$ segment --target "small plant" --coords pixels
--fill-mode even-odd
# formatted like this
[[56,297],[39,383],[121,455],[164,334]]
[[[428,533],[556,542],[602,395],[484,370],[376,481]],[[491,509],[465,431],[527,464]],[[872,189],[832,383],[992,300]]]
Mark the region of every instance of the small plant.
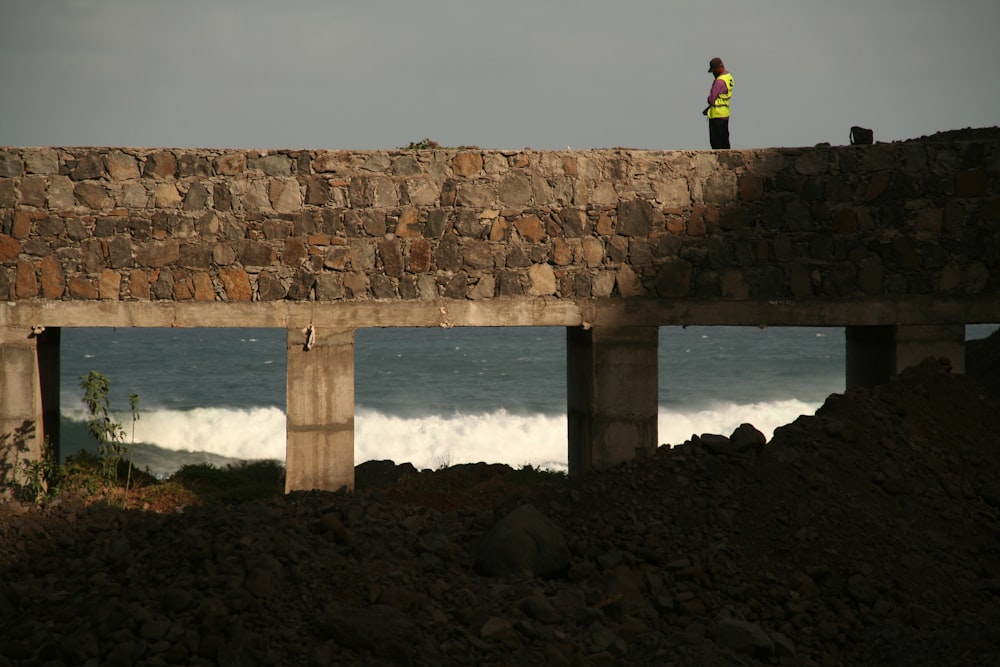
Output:
[[439,143],[428,138],[424,138],[423,140],[416,142],[412,142],[403,148],[406,150],[421,150],[438,149],[442,147]]
[[99,457],[103,476],[109,482],[117,481],[119,473],[119,466],[128,455],[124,502],[127,502],[129,485],[132,474],[132,452],[134,448],[134,434],[135,422],[139,420],[138,405],[138,397],[135,393],[129,395],[132,418],[132,443],[126,443],[126,435],[123,425],[113,419],[110,404],[110,379],[103,374],[92,370],[87,376],[81,376],[81,386],[85,392],[82,401],[86,404],[91,416],[87,423],[88,433],[97,440]]
[[21,499],[33,503],[56,494],[65,473],[57,458],[55,448],[47,436],[43,442],[40,459],[34,460],[24,460],[20,462],[23,481],[16,484],[16,495]]

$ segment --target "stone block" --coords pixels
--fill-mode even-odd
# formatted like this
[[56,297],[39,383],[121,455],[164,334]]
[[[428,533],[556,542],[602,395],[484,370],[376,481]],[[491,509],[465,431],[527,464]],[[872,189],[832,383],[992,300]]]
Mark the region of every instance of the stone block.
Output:
[[24,157],[25,169],[26,173],[53,175],[59,172],[59,154],[54,150],[46,148],[29,151],[25,152]]
[[119,151],[115,151],[108,154],[105,159],[105,163],[109,178],[117,181],[138,179],[140,176],[140,172],[138,164],[134,156]]
[[44,207],[46,203],[46,187],[47,189],[46,177],[42,176],[26,176],[20,180],[20,204],[24,206]]
[[616,232],[623,236],[630,236],[645,237],[649,235],[652,229],[654,212],[653,206],[648,201],[640,199],[631,199],[619,202],[617,212],[618,220]]
[[173,183],[157,183],[155,190],[155,194],[154,203],[156,208],[166,209],[167,208],[176,208],[182,202],[182,198],[176,187]]
[[396,224],[395,235],[402,238],[413,238],[421,236],[422,233],[420,225],[420,213],[418,209],[414,208],[405,208],[400,214]]
[[540,219],[535,215],[526,215],[518,218],[514,220],[514,226],[521,238],[529,242],[536,243],[541,242],[547,238],[545,229]]
[[111,201],[106,188],[97,182],[85,181],[77,184],[74,188],[74,195],[77,202],[93,210],[100,210],[110,203]]
[[477,152],[462,152],[455,155],[452,159],[451,165],[453,171],[456,176],[465,177],[471,177],[479,175],[483,168],[483,157],[481,153]]
[[220,268],[219,273],[219,277],[223,287],[224,292],[229,301],[250,301],[252,297],[252,291],[249,278],[246,272],[238,268]]
[[136,269],[129,272],[128,277],[128,294],[131,298],[139,300],[148,300],[150,296],[149,276],[147,271]]
[[47,255],[41,259],[39,267],[41,279],[41,294],[43,298],[48,299],[57,300],[61,298],[65,290],[65,275],[62,267],[58,259],[55,255]]
[[84,300],[97,300],[100,296],[99,290],[92,280],[84,276],[72,276],[69,280],[69,294],[73,299]]
[[59,175],[54,175],[49,178],[47,197],[47,206],[52,211],[71,209],[75,206],[74,187],[72,182],[67,176]]
[[407,249],[407,269],[412,273],[422,273],[426,272],[430,269],[431,261],[431,246],[430,242],[424,239],[416,239],[408,244]]
[[29,299],[38,296],[39,291],[39,287],[34,264],[27,260],[18,260],[16,267],[16,273],[14,289],[16,298],[21,299]]
[[21,243],[15,238],[8,235],[0,234],[0,261],[4,261],[13,259],[19,256],[22,248]]
[[143,177],[161,180],[175,178],[177,167],[177,162],[173,153],[169,151],[158,151],[148,155],[143,169]]
[[104,269],[100,274],[98,282],[98,286],[99,298],[103,300],[119,300],[120,296],[121,276],[118,272],[112,269]]
[[216,296],[213,282],[209,273],[205,271],[195,271],[192,276],[193,294],[194,300],[200,302],[209,302],[214,301]]
[[552,266],[547,264],[534,264],[529,268],[528,273],[530,284],[527,293],[532,296],[541,296],[554,294],[556,290],[556,284],[555,275]]

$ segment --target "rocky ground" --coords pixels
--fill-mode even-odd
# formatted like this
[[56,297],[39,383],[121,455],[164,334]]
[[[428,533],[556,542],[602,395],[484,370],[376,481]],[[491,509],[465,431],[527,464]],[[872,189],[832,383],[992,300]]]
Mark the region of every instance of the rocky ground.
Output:
[[11,502],[0,507],[0,665],[851,665],[1000,665],[1000,334],[968,347],[968,375],[955,375],[939,363],[928,362],[881,387],[831,396],[816,414],[780,428],[766,445],[752,427],[726,438],[707,435],[611,470],[570,480],[486,464],[419,473],[387,462],[359,469],[359,491],[353,494],[309,492],[222,508],[189,507],[166,513],[127,511],[65,499],[37,508]]

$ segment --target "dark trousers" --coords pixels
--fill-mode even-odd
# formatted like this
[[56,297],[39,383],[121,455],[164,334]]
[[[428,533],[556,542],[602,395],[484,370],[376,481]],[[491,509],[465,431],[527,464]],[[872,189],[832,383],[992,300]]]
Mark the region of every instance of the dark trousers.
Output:
[[723,118],[709,118],[709,128],[711,149],[730,149],[729,126],[729,117]]

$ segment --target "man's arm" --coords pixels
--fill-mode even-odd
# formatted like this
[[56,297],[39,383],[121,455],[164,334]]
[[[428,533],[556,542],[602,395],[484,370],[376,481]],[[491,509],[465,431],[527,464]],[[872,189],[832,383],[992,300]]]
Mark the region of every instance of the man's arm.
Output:
[[708,102],[709,106],[712,106],[717,98],[726,91],[727,87],[725,82],[720,78],[715,78],[708,97]]

